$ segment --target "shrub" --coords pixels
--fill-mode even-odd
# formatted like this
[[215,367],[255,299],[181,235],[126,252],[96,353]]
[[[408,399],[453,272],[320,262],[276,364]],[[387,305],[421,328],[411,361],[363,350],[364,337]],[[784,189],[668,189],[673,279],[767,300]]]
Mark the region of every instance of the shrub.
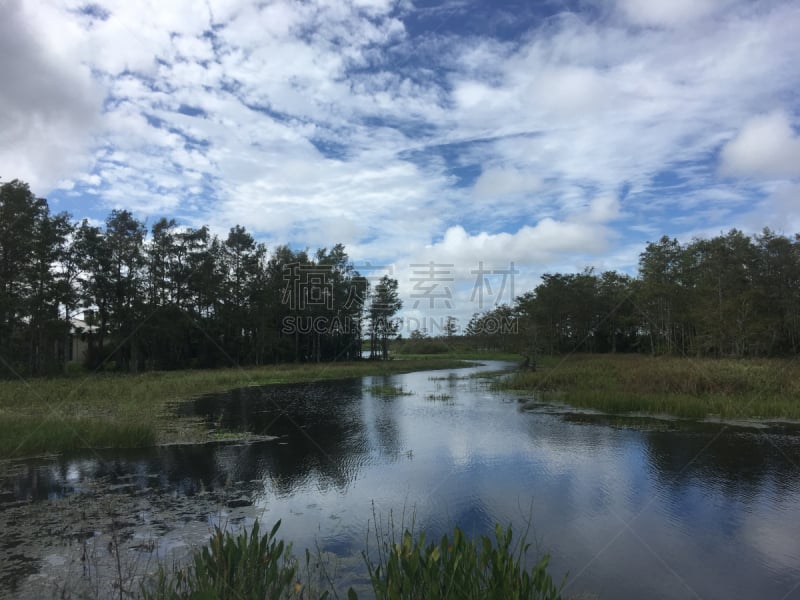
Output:
[[257,520],[250,533],[245,531],[236,536],[217,527],[208,545],[195,552],[190,567],[170,575],[161,567],[152,590],[143,589],[143,597],[162,600],[185,599],[222,599],[226,598],[270,600],[297,598],[302,586],[296,581],[297,567],[290,553],[290,547],[275,538],[280,525],[279,520],[267,535],[260,536]]
[[[556,586],[547,570],[549,556],[544,556],[529,571],[522,565],[530,547],[523,538],[515,551],[511,548],[512,532],[510,527],[504,530],[496,524],[494,545],[488,536],[483,536],[477,541],[470,541],[457,526],[451,540],[445,535],[439,544],[425,545],[424,532],[416,538],[406,529],[400,543],[386,544],[379,550],[377,566],[364,554],[375,597],[379,600],[394,600],[419,598],[465,600],[501,599],[506,600],[561,600],[561,587]],[[348,595],[351,600],[358,598],[351,589]]]

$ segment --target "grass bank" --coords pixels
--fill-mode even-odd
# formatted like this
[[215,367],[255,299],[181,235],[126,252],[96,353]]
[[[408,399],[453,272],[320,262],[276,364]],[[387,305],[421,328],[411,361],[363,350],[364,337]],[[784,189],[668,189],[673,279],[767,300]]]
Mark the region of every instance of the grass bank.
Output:
[[592,408],[615,413],[633,412],[664,413],[680,417],[695,418],[718,416],[725,419],[761,418],[768,419],[800,419],[800,361],[789,359],[702,359],[632,355],[573,355],[566,357],[546,357],[540,360],[537,371],[518,372],[497,384],[504,389],[536,392],[536,397],[545,401],[561,402],[578,407]]
[[219,392],[239,387],[287,383],[300,383],[466,366],[462,360],[436,356],[387,361],[366,361],[343,363],[274,365],[260,367],[160,372],[150,372],[137,375],[105,373],[23,381],[0,381],[0,458],[10,458],[82,448],[121,447],[144,447],[162,443],[198,442],[208,440],[208,433],[199,423],[179,422],[170,409],[171,404],[205,393]]

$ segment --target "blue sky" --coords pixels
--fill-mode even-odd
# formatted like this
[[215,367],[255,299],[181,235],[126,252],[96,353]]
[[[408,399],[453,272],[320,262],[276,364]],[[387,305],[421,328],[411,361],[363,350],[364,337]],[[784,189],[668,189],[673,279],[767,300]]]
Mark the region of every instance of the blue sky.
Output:
[[452,289],[451,307],[433,307],[463,317],[479,309],[471,299],[478,264],[501,271],[515,264],[517,294],[532,287],[542,272],[577,271],[588,265],[634,272],[643,244],[664,234],[687,240],[739,227],[749,233],[768,226],[788,235],[800,231],[800,68],[800,6],[796,2],[719,0],[524,2],[428,2],[361,0],[349,2],[144,1],[0,0],[4,16],[0,29],[0,177],[24,179],[56,209],[102,222],[112,208],[127,208],[144,221],[167,215],[190,227],[208,224],[220,235],[239,223],[270,247],[283,243],[312,248],[343,242],[356,263],[390,265],[409,306],[414,304],[414,264],[454,265],[441,285]]

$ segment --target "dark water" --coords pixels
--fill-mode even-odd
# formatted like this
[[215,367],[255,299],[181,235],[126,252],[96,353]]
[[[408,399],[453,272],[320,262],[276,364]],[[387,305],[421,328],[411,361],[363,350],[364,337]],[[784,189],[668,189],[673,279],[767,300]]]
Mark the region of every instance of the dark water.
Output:
[[[199,522],[201,534],[214,518],[201,499],[210,497],[223,506],[252,503],[251,514],[271,523],[280,518],[282,536],[301,548],[317,548],[348,558],[363,549],[369,519],[414,514],[415,524],[436,538],[457,524],[469,534],[489,533],[495,523],[513,523],[520,534],[531,518],[530,538],[551,554],[551,570],[559,578],[568,573],[566,594],[605,598],[800,598],[800,431],[779,425],[766,430],[652,420],[608,418],[542,407],[523,413],[515,395],[491,391],[484,380],[467,377],[475,368],[451,372],[428,372],[341,382],[254,388],[204,397],[180,409],[185,416],[200,416],[220,428],[277,436],[276,440],[254,443],[172,447],[133,452],[111,452],[21,463],[0,479],[0,517],[45,502],[51,507],[85,493],[85,503],[112,494],[180,505],[186,522]],[[0,558],[19,566],[0,577],[0,596],[23,588],[26,576],[49,565],[26,554],[28,540],[6,533],[0,546]],[[415,394],[384,398],[370,394],[370,385],[397,385]],[[339,575],[348,584],[361,577],[360,561],[344,559]],[[181,526],[168,528],[173,541],[181,537]],[[104,483],[101,491],[88,492],[96,481]]]

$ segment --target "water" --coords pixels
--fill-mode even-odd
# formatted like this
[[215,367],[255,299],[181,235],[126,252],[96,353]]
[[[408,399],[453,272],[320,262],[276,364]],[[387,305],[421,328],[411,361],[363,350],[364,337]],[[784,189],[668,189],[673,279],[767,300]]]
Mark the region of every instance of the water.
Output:
[[[105,452],[5,464],[0,482],[0,594],[25,597],[65,582],[97,581],[112,562],[103,550],[111,535],[118,537],[127,563],[148,566],[205,539],[211,525],[282,520],[281,535],[301,548],[338,555],[338,578],[345,586],[363,581],[363,566],[359,558],[372,517],[411,520],[435,539],[458,525],[469,534],[490,533],[495,523],[513,523],[517,534],[531,524],[529,539],[551,554],[551,571],[559,579],[568,573],[566,594],[605,598],[800,598],[800,431],[787,425],[760,429],[648,419],[613,418],[542,406],[523,412],[515,395],[491,390],[484,380],[469,375],[504,365],[489,363],[478,369],[428,372],[337,382],[254,388],[204,397],[181,407],[181,415],[200,417],[220,428],[278,437],[267,441]],[[374,385],[398,386],[414,394],[383,398],[368,391]]]

